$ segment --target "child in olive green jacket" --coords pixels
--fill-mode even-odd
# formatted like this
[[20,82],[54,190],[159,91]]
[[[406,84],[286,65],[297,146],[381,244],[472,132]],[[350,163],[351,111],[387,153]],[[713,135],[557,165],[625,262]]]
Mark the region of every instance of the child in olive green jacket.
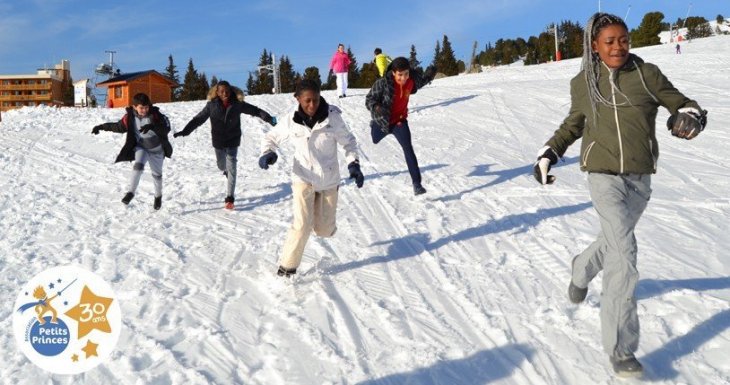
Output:
[[629,36],[627,27],[620,17],[598,12],[590,18],[585,29],[582,71],[571,81],[571,108],[563,123],[540,151],[534,168],[536,179],[542,184],[552,184],[556,178],[547,172],[575,141],[582,137],[580,161],[581,170],[588,172],[588,181],[592,203],[600,218],[601,230],[596,241],[572,260],[572,275],[568,290],[569,299],[575,304],[585,300],[589,283],[600,271],[604,272],[600,312],[603,346],[618,376],[639,376],[644,369],[634,355],[639,343],[639,323],[634,292],[638,280],[636,243],[634,229],[651,196],[651,174],[655,173],[659,152],[655,131],[655,122],[659,105],[667,108],[672,114],[669,125],[673,135],[687,139],[695,137],[704,127],[707,119],[698,104],[678,91],[655,65],[647,63],[629,52]]

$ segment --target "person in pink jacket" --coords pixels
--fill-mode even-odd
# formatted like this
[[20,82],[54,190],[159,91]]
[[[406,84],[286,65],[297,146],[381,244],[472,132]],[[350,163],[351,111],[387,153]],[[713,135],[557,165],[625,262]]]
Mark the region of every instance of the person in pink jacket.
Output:
[[347,81],[349,66],[351,62],[349,57],[346,52],[343,44],[339,44],[337,50],[333,56],[330,63],[330,73],[334,73],[336,77],[337,91],[339,99],[346,97],[347,85]]

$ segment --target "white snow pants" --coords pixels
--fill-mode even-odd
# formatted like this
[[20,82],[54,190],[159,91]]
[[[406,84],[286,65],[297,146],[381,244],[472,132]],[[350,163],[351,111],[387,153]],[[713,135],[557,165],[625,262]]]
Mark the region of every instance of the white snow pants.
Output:
[[287,269],[296,269],[300,264],[305,246],[312,231],[320,237],[331,237],[336,231],[336,212],[338,197],[338,187],[322,191],[315,191],[312,185],[304,183],[292,183],[293,209],[293,222],[288,232],[279,265]]
[[337,95],[340,96],[346,96],[346,94],[348,86],[348,74],[349,73],[346,72],[342,73],[336,73]]
[[151,150],[147,150],[141,147],[135,147],[135,159],[133,163],[133,169],[129,179],[128,192],[135,193],[140,181],[144,169],[144,165],[149,162],[154,185],[155,197],[160,197],[162,194],[162,174],[164,159],[164,153],[161,147]]
[[603,349],[610,356],[625,357],[634,353],[638,347],[640,333],[635,290],[639,275],[636,267],[637,259],[637,246],[634,229],[646,207],[651,194],[651,174],[614,175],[595,173],[589,173],[588,180],[591,198],[595,209],[599,216],[601,229],[596,240],[586,249],[575,258],[572,275],[573,282],[576,286],[584,288],[599,272],[603,270],[602,291],[600,309]]

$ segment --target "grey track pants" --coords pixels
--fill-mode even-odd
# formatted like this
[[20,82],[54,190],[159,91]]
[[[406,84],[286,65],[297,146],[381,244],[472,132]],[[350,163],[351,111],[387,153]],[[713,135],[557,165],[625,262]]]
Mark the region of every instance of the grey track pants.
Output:
[[237,175],[237,155],[238,147],[228,147],[219,149],[215,148],[216,159],[219,170],[227,173],[227,196],[235,197],[235,190]]
[[134,193],[139,185],[140,179],[144,170],[144,166],[148,161],[150,167],[154,185],[155,192],[155,196],[158,197],[162,195],[162,174],[164,158],[164,154],[162,150],[158,151],[149,151],[141,147],[135,147],[135,159],[133,165],[133,169],[129,179],[128,191]]
[[601,230],[596,240],[575,259],[572,274],[573,283],[579,287],[587,287],[589,282],[601,271],[603,271],[603,282],[600,314],[603,346],[606,353],[613,356],[624,357],[637,351],[640,333],[635,290],[639,275],[636,267],[637,259],[637,246],[634,229],[646,207],[651,194],[651,176],[647,174],[614,175],[591,173],[587,176],[592,202],[600,218]]

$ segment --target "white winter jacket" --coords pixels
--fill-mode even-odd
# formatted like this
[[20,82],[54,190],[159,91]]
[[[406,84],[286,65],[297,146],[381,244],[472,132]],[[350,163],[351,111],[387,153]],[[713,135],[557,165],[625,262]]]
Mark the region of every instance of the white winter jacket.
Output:
[[292,181],[310,184],[314,187],[315,191],[322,191],[336,187],[340,182],[340,176],[337,149],[338,143],[344,147],[347,164],[358,159],[356,140],[343,120],[341,115],[341,111],[338,107],[330,105],[327,118],[316,124],[311,130],[308,126],[294,122],[294,115],[297,109],[287,114],[285,118],[270,131],[265,136],[262,142],[262,154],[271,151],[275,151],[283,143],[288,140],[292,142],[295,149],[292,173]]

